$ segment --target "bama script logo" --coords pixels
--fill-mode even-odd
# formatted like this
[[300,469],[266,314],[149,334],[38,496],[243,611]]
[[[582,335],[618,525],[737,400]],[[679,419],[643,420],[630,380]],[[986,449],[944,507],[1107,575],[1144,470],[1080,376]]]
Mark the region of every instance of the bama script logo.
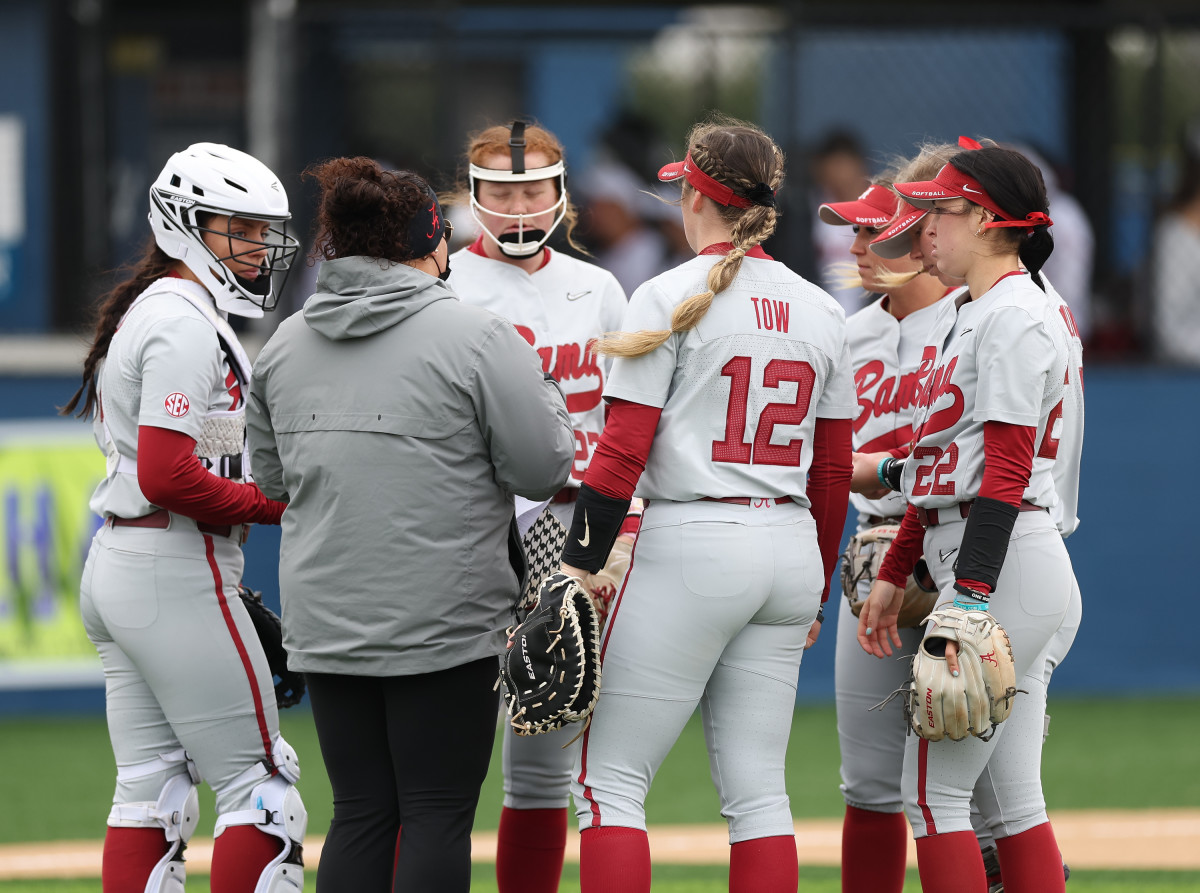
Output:
[[919,366],[916,370],[898,376],[894,374],[885,378],[886,366],[881,360],[872,360],[855,371],[855,382],[860,413],[853,423],[854,432],[859,432],[872,416],[877,418],[915,407],[921,395],[923,383],[932,371],[936,353],[933,347],[926,347]]
[[[574,413],[587,411],[600,405],[603,389],[600,367],[596,356],[586,345],[576,342],[550,346],[538,346],[533,330],[517,324],[516,330],[536,351],[541,359],[543,371],[550,373],[564,389],[568,412]],[[569,382],[585,379],[594,380],[595,388],[572,392]]]
[[930,413],[920,427],[919,432],[914,432],[914,443],[922,437],[950,428],[962,418],[965,406],[964,396],[960,388],[951,382],[959,357],[955,356],[947,364],[938,367],[926,382],[918,403],[919,407],[930,407],[937,403],[943,396],[949,395],[952,401],[949,405]]

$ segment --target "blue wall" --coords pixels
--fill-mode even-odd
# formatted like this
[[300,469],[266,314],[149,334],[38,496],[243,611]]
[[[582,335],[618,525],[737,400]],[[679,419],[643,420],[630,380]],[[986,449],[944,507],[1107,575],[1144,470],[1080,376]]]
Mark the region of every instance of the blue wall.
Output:
[[[23,230],[12,242],[0,238],[0,333],[47,331],[50,319],[49,240],[49,205],[45,198],[50,194],[50,62],[48,50],[49,5],[32,0],[8,0],[0,19],[0,116],[15,116],[22,126]],[[0,182],[0,189],[11,188],[10,184]]]
[[[1170,462],[1176,451],[1200,442],[1200,373],[1136,367],[1106,367],[1086,371],[1087,426],[1080,508],[1082,527],[1067,541],[1084,599],[1084,618],[1075,646],[1054,676],[1054,694],[1089,695],[1200,692],[1200,656],[1188,624],[1171,622],[1170,607],[1175,600],[1190,598],[1192,569],[1200,542],[1190,503],[1191,461]],[[70,394],[76,384],[67,378],[0,379],[0,418],[45,417]],[[278,528],[256,527],[246,547],[246,581],[277,605]],[[800,676],[800,697],[807,699],[829,699],[833,689],[833,626],[829,624],[821,640],[806,660]],[[103,699],[74,697],[72,704],[99,707]]]

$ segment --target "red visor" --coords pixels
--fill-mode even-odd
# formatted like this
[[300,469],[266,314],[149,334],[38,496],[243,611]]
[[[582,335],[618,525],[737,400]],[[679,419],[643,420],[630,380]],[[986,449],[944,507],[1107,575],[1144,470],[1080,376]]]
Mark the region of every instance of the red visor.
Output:
[[898,205],[897,215],[888,228],[870,243],[871,250],[882,258],[895,259],[906,255],[912,250],[913,242],[910,230],[929,213],[924,209],[915,208],[906,202],[900,201]]
[[891,220],[896,211],[897,201],[895,194],[882,185],[871,185],[856,200],[845,202],[835,202],[822,204],[819,209],[819,216],[823,222],[834,225],[850,224],[873,227],[882,227]]
[[676,162],[663,166],[658,173],[658,180],[666,182],[674,181],[682,175],[698,191],[720,204],[744,209],[752,206],[753,202],[746,198],[735,194],[731,188],[720,183],[699,169],[692,160],[690,152],[682,162]]
[[894,184],[895,190],[916,208],[928,210],[932,208],[935,201],[958,197],[962,197],[995,213],[1000,219],[987,224],[984,228],[1013,227],[1032,227],[1040,225],[1052,225],[1052,220],[1041,211],[1028,214],[1024,220],[1018,220],[998,206],[977,180],[960,171],[948,162],[938,173],[934,180]]

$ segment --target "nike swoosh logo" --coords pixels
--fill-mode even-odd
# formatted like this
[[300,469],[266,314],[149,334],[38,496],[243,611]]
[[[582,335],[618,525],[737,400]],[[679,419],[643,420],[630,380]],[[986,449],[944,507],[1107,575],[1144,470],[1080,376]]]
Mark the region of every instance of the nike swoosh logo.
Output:
[[579,292],[567,292],[566,297],[568,301],[575,301],[591,293],[591,289]]
[[960,337],[965,335],[973,331],[973,328],[966,328],[960,333]]
[[963,191],[981,195],[983,194],[980,190],[976,190],[968,186],[965,185],[962,187]]
[[590,542],[590,526],[589,524],[586,509],[585,511],[585,532],[583,537],[578,539],[580,546],[586,548]]
[[946,550],[939,549],[939,558],[942,563],[946,562],[948,558],[958,551],[958,547],[957,547]]
[[683,171],[686,172],[690,172],[692,169],[686,161],[683,167]]

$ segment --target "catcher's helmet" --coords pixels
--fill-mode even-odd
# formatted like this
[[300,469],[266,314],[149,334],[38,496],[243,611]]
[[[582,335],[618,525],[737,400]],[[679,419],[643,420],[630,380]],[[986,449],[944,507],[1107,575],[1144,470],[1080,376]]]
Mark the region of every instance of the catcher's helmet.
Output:
[[[512,165],[511,170],[492,169],[469,163],[470,209],[483,234],[492,240],[506,256],[518,258],[531,256],[539,251],[567,214],[567,200],[565,165],[561,157],[557,162],[541,168],[527,169],[525,165],[525,122],[515,120],[510,129],[509,149]],[[520,183],[557,178],[558,201],[548,209],[531,214],[504,214],[487,208],[479,203],[477,182]],[[514,233],[506,233],[499,237],[492,234],[480,218],[481,212],[491,216],[517,221],[518,230]],[[549,228],[543,230],[528,227],[527,218],[539,216],[549,211],[557,212]]]
[[[149,220],[157,243],[168,256],[182,260],[213,296],[219,309],[242,316],[261,317],[265,311],[274,309],[291,261],[300,244],[285,231],[290,216],[287,196],[279,180],[265,165],[246,153],[221,144],[197,143],[172,156],[151,186]],[[219,257],[203,240],[202,232],[209,231],[199,218],[206,213],[272,223],[267,240],[240,239],[268,249],[259,277],[252,280],[240,277],[225,263],[234,256]],[[283,280],[274,281],[273,273],[285,273]]]

